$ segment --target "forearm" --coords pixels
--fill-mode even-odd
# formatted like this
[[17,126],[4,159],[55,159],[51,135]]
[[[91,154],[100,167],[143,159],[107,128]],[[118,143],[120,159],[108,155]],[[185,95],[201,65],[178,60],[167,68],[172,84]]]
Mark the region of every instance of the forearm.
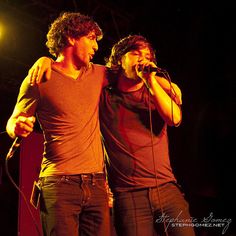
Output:
[[[159,82],[153,75],[149,80],[149,84],[155,101],[156,107],[162,117],[168,125],[177,125],[180,123],[182,118],[181,109],[179,105],[177,105],[175,101],[168,93]],[[169,83],[168,80],[167,83]]]
[[174,83],[162,77],[157,76],[155,77],[157,81],[162,88],[170,97],[174,99],[175,102],[179,105],[183,104],[182,103],[182,94],[180,88]]
[[15,131],[16,123],[17,119],[13,117],[10,117],[8,121],[6,126],[6,130],[9,136],[14,139],[17,135],[16,136]]

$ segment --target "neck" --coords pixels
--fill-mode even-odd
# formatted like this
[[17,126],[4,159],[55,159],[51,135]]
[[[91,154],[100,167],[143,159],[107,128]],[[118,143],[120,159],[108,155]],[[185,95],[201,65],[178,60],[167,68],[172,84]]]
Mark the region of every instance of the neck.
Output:
[[57,69],[62,73],[68,76],[74,78],[72,79],[77,79],[81,74],[84,69],[84,66],[80,65],[79,66],[74,64],[72,59],[71,57],[67,57],[64,55],[59,55],[55,63],[53,64],[56,68]]
[[131,92],[139,90],[143,85],[145,83],[140,79],[136,80],[130,79],[124,76],[120,76],[118,79],[118,89],[124,92]]

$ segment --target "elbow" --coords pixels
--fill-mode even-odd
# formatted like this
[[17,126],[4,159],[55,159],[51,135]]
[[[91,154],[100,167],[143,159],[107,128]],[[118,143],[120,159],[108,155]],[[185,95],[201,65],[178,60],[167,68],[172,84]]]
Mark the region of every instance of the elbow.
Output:
[[181,124],[182,120],[182,114],[180,110],[179,112],[175,112],[175,114],[171,115],[171,116],[167,123],[170,127],[171,126],[177,127]]
[[180,126],[180,125],[182,121],[182,119],[180,119],[177,121],[175,120],[172,124],[172,126],[176,127]]
[[177,127],[180,125],[182,120],[176,121],[177,120],[173,120],[175,121],[171,120],[168,122],[167,123],[168,126]]

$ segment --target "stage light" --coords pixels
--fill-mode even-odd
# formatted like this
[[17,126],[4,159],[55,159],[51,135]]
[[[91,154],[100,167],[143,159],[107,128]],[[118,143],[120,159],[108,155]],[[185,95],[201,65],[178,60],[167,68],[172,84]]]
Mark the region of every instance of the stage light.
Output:
[[2,22],[0,22],[0,41],[3,37],[4,31],[4,28]]

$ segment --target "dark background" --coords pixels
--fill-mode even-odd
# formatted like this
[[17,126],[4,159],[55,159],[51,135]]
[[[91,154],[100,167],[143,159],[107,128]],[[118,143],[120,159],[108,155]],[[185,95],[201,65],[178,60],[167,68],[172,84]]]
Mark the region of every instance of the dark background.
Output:
[[[159,66],[168,70],[172,80],[178,84],[182,90],[183,96],[183,122],[179,128],[169,128],[170,140],[170,150],[172,165],[177,178],[182,186],[189,202],[192,216],[201,219],[213,213],[215,219],[233,219],[225,235],[229,236],[236,235],[235,224],[235,169],[233,163],[236,156],[234,148],[235,116],[235,62],[234,47],[235,41],[233,37],[235,33],[235,7],[226,1],[222,2],[196,1],[156,0],[150,1],[115,0],[111,1],[105,0],[28,0],[0,0],[0,7],[0,169],[0,235],[7,236],[17,236],[18,198],[18,193],[5,174],[4,160],[12,141],[5,132],[6,123],[13,109],[20,84],[35,60],[44,55],[49,55],[45,43],[48,26],[58,15],[62,11],[76,11],[93,16],[104,31],[104,38],[99,44],[99,50],[94,60],[97,63],[104,63],[104,57],[108,56],[112,45],[121,38],[130,34],[141,34],[150,40],[155,48]],[[222,228],[212,227],[213,228],[199,227],[196,235],[203,236],[213,236],[222,235]],[[19,151],[9,163],[9,169],[14,179],[18,182],[19,170]]]

